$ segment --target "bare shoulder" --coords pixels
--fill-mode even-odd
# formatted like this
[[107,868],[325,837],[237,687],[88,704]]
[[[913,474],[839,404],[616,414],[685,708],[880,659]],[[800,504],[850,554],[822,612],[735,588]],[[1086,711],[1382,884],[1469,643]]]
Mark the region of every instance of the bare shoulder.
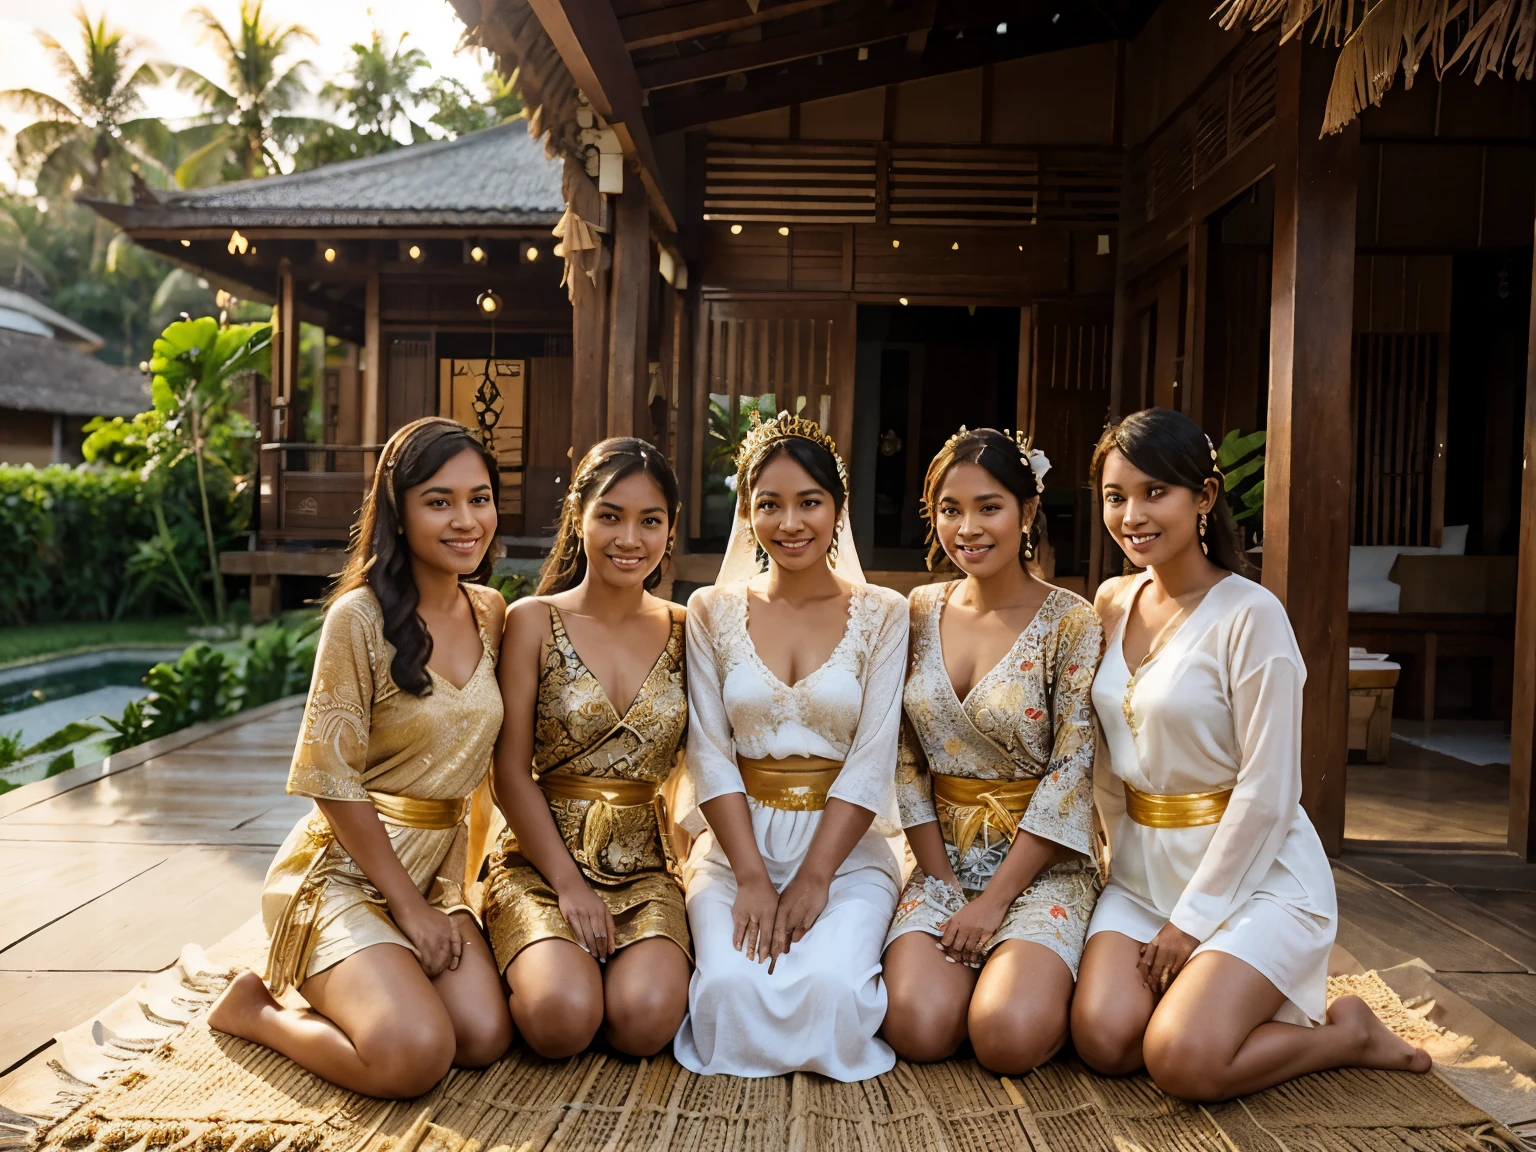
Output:
[[647,611],[658,613],[665,611],[673,622],[685,622],[687,614],[687,608],[672,601],[663,599],[649,592],[645,596]]
[[521,650],[530,646],[535,647],[553,638],[548,597],[526,596],[508,604],[504,616],[503,651],[511,649]]

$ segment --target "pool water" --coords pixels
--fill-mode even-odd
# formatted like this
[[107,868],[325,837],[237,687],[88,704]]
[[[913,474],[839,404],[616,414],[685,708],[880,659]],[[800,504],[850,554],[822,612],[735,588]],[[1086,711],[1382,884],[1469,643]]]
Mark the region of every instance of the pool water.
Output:
[[18,712],[110,687],[129,687],[137,689],[141,695],[146,693],[141,680],[155,661],[139,658],[112,661],[19,679],[0,685],[0,716]]

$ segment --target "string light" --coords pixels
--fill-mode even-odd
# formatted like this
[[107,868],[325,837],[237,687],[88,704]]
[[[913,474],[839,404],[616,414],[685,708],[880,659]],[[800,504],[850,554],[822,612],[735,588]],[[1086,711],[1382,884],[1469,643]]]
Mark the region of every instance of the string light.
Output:
[[903,306],[907,306],[909,302],[907,297],[899,297],[899,303]]
[[789,235],[789,228],[786,226],[780,226],[778,229],[778,235],[786,237]]
[[329,263],[333,263],[337,257],[337,251],[332,247],[327,247],[324,251],[323,255],[326,262]]
[[476,299],[477,306],[484,316],[495,316],[502,308],[502,299],[494,290],[488,289],[479,294]]
[[740,223],[731,225],[730,229],[731,235],[740,235],[742,232],[742,226]]
[[895,249],[899,249],[900,245],[900,239],[893,239],[891,242],[891,246]]
[[533,262],[537,260],[539,256],[539,250],[533,246],[529,246],[526,250],[525,256],[528,262]]

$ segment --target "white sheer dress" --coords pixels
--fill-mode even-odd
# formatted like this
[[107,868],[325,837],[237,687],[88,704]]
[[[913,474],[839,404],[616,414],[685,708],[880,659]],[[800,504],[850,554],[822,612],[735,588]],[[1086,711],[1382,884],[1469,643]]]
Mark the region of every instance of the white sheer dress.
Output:
[[[1105,740],[1096,767],[1096,792],[1110,836],[1111,874],[1092,917],[1088,936],[1110,929],[1145,943],[1168,921],[1202,942],[1194,954],[1213,949],[1242,959],[1271,981],[1288,999],[1276,1018],[1294,1023],[1325,1020],[1327,962],[1336,931],[1337,907],[1330,866],[1315,830],[1301,804],[1300,729],[1305,668],[1284,608],[1272,593],[1252,581],[1231,574],[1218,582],[1133,681],[1123,655],[1124,617],[1112,631],[1093,686],[1093,701]],[[1181,794],[1232,789],[1219,823],[1189,828],[1152,828],[1133,822],[1126,813],[1124,783],[1146,794]],[[1127,604],[1151,574],[1143,572],[1124,596]]]
[[[696,798],[680,796],[680,824],[696,837],[683,871],[697,964],[690,985],[689,1010],[673,1045],[677,1059],[692,1071],[758,1077],[810,1070],[846,1082],[890,1071],[894,1052],[875,1035],[887,1009],[880,957],[901,884],[895,768],[908,633],[908,603],[894,591],[856,583],[844,635],[827,663],[791,687],[779,680],[759,658],[748,634],[746,584],[737,583],[701,589],[690,598],[688,616],[689,773]],[[826,908],[803,939],[777,961],[773,974],[733,948],[732,907],[738,888],[729,862],[704,820],[697,804],[744,789],[736,758],[826,757],[843,763],[829,796],[873,811],[876,819],[834,875]],[[805,857],[823,813],[769,808],[748,797],[756,841],[773,884],[782,891]]]

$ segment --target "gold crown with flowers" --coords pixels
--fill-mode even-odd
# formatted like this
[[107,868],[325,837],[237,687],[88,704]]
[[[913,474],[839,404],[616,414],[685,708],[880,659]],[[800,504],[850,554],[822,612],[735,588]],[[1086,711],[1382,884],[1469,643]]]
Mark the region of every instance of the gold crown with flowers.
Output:
[[749,411],[749,430],[743,438],[736,456],[738,471],[738,490],[761,458],[776,442],[791,438],[805,439],[825,449],[834,458],[839,479],[847,490],[848,476],[844,462],[837,450],[835,442],[817,423],[784,410],[771,420],[763,420],[755,407]]
[[[1015,443],[1021,463],[1030,468],[1036,477],[1037,488],[1043,491],[1045,474],[1051,469],[1050,460],[1038,449],[1033,446],[1032,437],[1022,431],[1004,430],[1002,434],[1008,437]],[[945,450],[952,449],[956,443],[972,433],[965,425],[961,426],[945,443]]]

